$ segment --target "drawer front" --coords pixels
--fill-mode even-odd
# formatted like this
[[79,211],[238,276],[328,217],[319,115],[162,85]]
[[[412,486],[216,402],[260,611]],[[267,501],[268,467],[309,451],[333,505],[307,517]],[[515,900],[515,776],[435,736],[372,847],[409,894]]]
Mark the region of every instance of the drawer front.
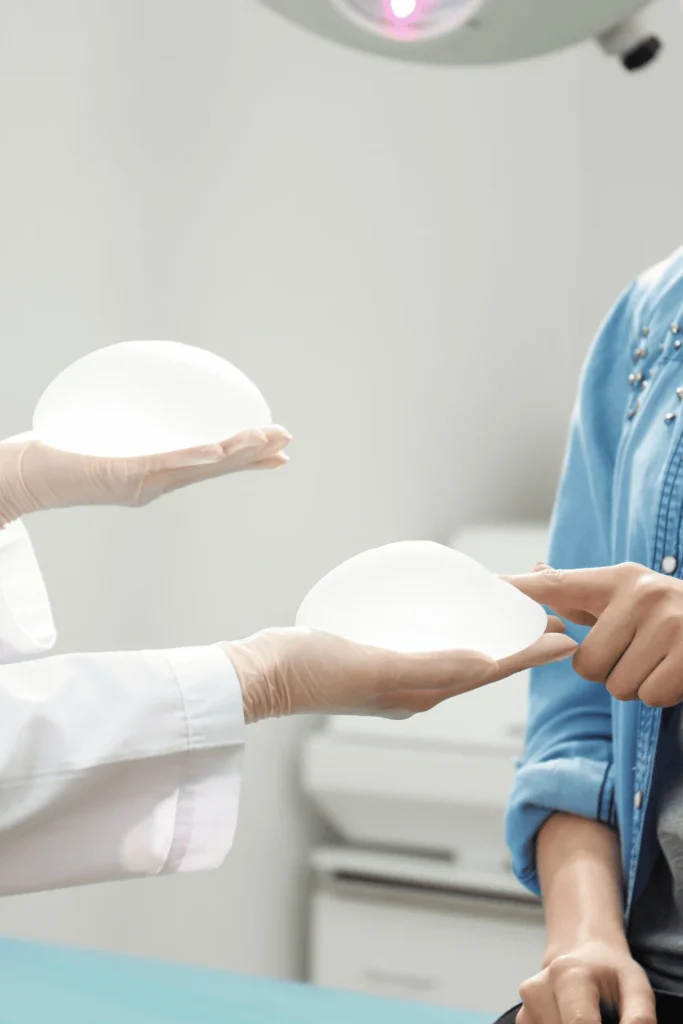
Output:
[[384,997],[413,1000],[498,1015],[516,1001],[520,982],[540,969],[546,938],[540,908],[486,899],[450,897],[425,906],[386,897],[367,899],[321,890],[314,896],[311,942],[311,980],[320,985],[351,990]]

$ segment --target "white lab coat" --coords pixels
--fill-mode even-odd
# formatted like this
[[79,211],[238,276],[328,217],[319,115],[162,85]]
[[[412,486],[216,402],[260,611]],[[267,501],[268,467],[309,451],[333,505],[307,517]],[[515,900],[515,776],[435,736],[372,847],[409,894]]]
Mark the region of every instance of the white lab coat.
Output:
[[38,657],[54,646],[55,634],[49,601],[33,548],[23,525],[19,521],[0,531],[0,895],[160,874],[213,868],[220,864],[231,846],[237,815],[244,736],[244,716],[239,682],[225,653],[216,646],[160,651],[63,655],[45,659]]

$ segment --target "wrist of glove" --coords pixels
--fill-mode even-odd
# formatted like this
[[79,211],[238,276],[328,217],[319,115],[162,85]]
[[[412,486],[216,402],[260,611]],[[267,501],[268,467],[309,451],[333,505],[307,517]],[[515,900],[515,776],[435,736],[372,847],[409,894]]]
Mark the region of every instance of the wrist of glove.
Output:
[[171,491],[212,478],[247,469],[274,469],[289,461],[283,451],[292,438],[282,427],[268,427],[261,430],[250,430],[218,444],[150,457],[130,458],[96,458],[59,451],[44,445],[30,433],[19,435],[0,442],[0,527],[33,512],[55,508],[91,505],[143,506]]
[[233,664],[241,686],[246,720],[249,724],[267,718],[300,713],[334,713],[371,714],[389,717],[403,716],[428,710],[444,700],[532,667],[569,657],[576,649],[576,642],[563,635],[561,622],[551,618],[546,635],[528,650],[498,663],[477,652],[460,651],[423,654],[401,654],[358,644],[323,632],[296,628],[267,630],[241,641],[219,644]]
[[34,504],[23,482],[21,471],[21,460],[22,448],[12,440],[0,443],[0,529],[12,522],[35,510]]

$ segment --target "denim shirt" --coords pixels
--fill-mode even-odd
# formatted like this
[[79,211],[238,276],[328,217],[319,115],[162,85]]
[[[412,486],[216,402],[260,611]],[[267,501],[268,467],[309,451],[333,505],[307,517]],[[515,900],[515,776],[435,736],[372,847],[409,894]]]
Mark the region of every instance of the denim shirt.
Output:
[[[553,520],[549,561],[555,568],[581,568],[635,562],[679,578],[683,575],[683,248],[636,280],[625,292],[601,328],[584,366]],[[662,712],[639,703],[614,701],[604,686],[582,680],[567,661],[533,671],[524,759],[519,766],[507,816],[507,835],[516,875],[531,891],[539,892],[535,855],[536,835],[549,816],[557,811],[597,820],[618,829],[621,843],[626,916],[648,880],[658,851],[653,790]],[[581,641],[587,630],[569,625],[568,633]]]

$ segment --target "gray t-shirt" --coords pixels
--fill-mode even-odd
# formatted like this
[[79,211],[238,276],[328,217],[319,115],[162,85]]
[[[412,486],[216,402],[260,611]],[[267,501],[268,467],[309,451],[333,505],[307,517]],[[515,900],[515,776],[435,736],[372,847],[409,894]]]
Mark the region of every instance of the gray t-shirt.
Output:
[[661,991],[683,996],[683,718],[680,707],[666,714],[661,740],[668,748],[657,752],[664,754],[664,770],[658,773],[656,798],[657,834],[661,851],[647,886],[633,908],[629,930],[629,942],[634,955],[646,970],[654,987]]

